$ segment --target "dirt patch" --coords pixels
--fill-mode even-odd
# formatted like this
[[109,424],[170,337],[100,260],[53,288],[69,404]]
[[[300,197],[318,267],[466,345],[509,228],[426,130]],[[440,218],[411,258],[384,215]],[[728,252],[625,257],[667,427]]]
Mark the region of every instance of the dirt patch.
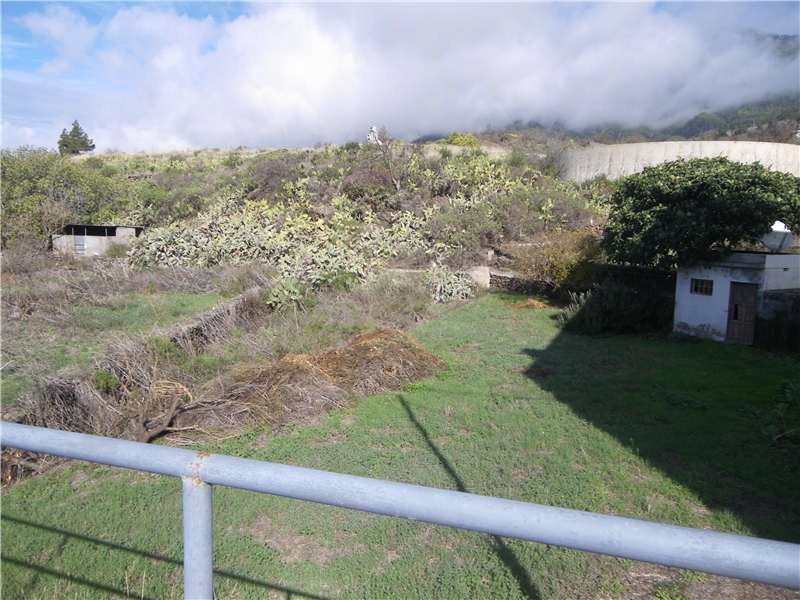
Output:
[[326,436],[319,440],[312,442],[312,445],[316,447],[321,447],[338,444],[346,439],[346,434],[339,432],[335,432]]
[[274,424],[303,418],[343,404],[352,398],[400,389],[407,384],[430,375],[442,366],[440,360],[422,348],[398,330],[383,329],[356,336],[335,349],[313,354],[291,354],[264,366],[251,366],[235,370],[225,384],[225,398],[238,405],[247,407],[252,414]]
[[477,342],[469,342],[458,346],[453,349],[455,353],[471,353],[476,352],[480,350],[480,344]]
[[626,576],[628,587],[624,597],[639,600],[654,598],[679,598],[691,600],[800,600],[800,592],[768,585],[665,567],[646,563],[636,563]]
[[353,534],[340,531],[336,532],[330,541],[331,547],[320,544],[313,536],[294,533],[286,528],[276,524],[268,517],[260,516],[251,525],[240,528],[240,532],[248,536],[257,543],[268,547],[279,553],[283,562],[287,563],[308,562],[321,566],[326,565],[338,557],[347,556],[364,551],[364,546],[356,541]]
[[[278,552],[285,563],[309,562],[322,566],[326,564],[336,557],[337,552],[316,542],[313,537],[292,533],[273,524],[269,518],[260,517],[249,526],[242,529],[242,532],[250,537],[257,543],[268,547]],[[342,555],[341,546],[338,554]]]
[[529,309],[540,310],[544,309],[551,308],[551,306],[535,298],[529,298],[523,301],[511,304],[511,307],[517,309]]

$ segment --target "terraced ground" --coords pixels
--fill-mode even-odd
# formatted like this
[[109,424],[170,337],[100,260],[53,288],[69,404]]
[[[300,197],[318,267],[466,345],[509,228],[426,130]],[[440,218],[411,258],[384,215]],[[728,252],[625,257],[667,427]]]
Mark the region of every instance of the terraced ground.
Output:
[[[558,311],[505,295],[488,295],[450,309],[413,329],[414,336],[448,365],[439,374],[396,393],[374,396],[276,433],[264,428],[202,446],[203,450],[542,503],[800,542],[800,473],[795,455],[768,436],[781,383],[798,373],[798,361],[744,347],[652,337],[583,337],[561,333],[552,318]],[[227,489],[215,490],[215,587],[219,598],[342,598],[347,597],[394,598],[618,598],[794,597],[791,592],[513,540],[496,540],[488,536]],[[179,482],[172,479],[73,463],[15,485],[4,494],[2,509],[3,596],[9,598],[97,597],[178,598],[182,592]]]
[[39,313],[25,320],[4,319],[3,327],[6,338],[5,356],[13,366],[13,370],[7,364],[0,375],[3,407],[13,405],[21,395],[32,387],[33,372],[48,372],[52,374],[65,367],[88,367],[94,357],[100,354],[114,336],[148,331],[154,327],[172,325],[210,308],[224,298],[220,293],[166,293],[156,294],[126,293],[117,295],[112,301],[102,305],[64,302],[64,317],[57,319],[49,312]]

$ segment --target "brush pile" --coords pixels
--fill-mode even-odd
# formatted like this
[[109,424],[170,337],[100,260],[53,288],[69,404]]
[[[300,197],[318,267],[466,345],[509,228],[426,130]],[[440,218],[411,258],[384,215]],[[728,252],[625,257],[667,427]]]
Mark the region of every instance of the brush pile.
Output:
[[431,375],[442,366],[440,360],[422,348],[400,331],[392,329],[382,329],[353,337],[338,348],[314,354],[289,354],[267,366],[250,366],[233,372],[225,385],[225,398],[234,404],[248,407],[253,417],[277,424],[315,414],[343,404],[353,398],[399,389],[409,383]]
[[146,343],[130,338],[117,340],[103,359],[97,363],[103,376],[92,381],[75,377],[50,377],[39,382],[35,390],[19,402],[25,424],[148,442],[168,433],[232,428],[247,423],[267,422],[275,426],[343,405],[352,398],[400,389],[406,384],[430,375],[441,367],[441,362],[397,329],[382,329],[353,337],[338,348],[312,354],[289,354],[268,364],[239,367],[220,377],[202,384],[182,383],[172,378],[162,363],[167,352],[179,352],[178,340],[155,338]]

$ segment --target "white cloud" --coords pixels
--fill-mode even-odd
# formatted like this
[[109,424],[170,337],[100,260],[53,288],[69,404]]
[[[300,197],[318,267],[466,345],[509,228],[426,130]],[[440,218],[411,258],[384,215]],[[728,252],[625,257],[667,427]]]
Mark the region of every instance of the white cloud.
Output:
[[58,58],[45,64],[41,69],[43,73],[53,75],[66,71],[70,65],[85,58],[94,41],[97,34],[97,27],[93,26],[80,13],[61,5],[51,5],[46,7],[45,12],[35,12],[22,16],[19,20],[35,37],[53,45],[58,53]]
[[[47,68],[82,69],[84,87],[77,89],[43,71],[35,84],[11,81],[4,72],[4,120],[10,100],[15,120],[3,130],[3,146],[13,145],[23,139],[53,145],[52,133],[78,117],[99,148],[156,149],[199,147],[302,145],[361,138],[370,124],[386,124],[394,134],[409,137],[425,133],[505,124],[516,119],[558,120],[573,128],[614,121],[629,125],[664,124],[699,112],[757,99],[768,93],[799,90],[798,61],[781,60],[742,31],[753,24],[781,29],[796,8],[757,10],[751,5],[688,6],[666,11],[648,4],[548,5],[258,5],[231,21],[189,17],[158,6],[124,6],[97,24],[91,24],[70,8],[58,7],[25,16],[22,21],[37,37],[55,46],[59,55]],[[50,87],[50,96],[29,104],[30,98]],[[50,123],[19,126],[27,110],[27,118]]]

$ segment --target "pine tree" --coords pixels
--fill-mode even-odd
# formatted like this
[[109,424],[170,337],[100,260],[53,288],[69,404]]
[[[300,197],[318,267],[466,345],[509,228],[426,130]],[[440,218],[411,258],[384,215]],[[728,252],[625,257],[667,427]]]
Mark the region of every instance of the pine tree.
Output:
[[58,142],[58,148],[61,155],[76,155],[85,152],[94,150],[95,146],[93,142],[81,127],[76,119],[68,133],[66,129],[63,129]]

